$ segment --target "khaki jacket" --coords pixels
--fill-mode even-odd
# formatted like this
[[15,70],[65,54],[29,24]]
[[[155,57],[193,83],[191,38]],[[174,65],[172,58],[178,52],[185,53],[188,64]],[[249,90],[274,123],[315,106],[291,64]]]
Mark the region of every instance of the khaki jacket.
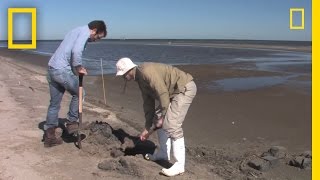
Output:
[[170,99],[181,92],[185,92],[185,85],[194,79],[190,74],[189,74],[180,70],[177,68],[169,65],[157,63],[144,63],[137,67],[133,69],[135,76],[134,78],[137,82],[140,88],[144,102],[143,105],[146,120],[145,127],[148,131],[152,125],[153,120],[155,113],[155,100],[159,100],[160,109],[161,107],[162,116],[165,116],[170,103]]

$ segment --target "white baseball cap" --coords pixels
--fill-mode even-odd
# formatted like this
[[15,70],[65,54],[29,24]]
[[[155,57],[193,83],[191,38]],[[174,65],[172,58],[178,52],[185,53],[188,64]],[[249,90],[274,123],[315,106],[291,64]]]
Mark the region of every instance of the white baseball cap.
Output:
[[117,71],[116,76],[121,76],[128,72],[128,71],[137,66],[137,65],[132,62],[130,58],[125,57],[120,59],[119,59],[117,63],[116,62]]

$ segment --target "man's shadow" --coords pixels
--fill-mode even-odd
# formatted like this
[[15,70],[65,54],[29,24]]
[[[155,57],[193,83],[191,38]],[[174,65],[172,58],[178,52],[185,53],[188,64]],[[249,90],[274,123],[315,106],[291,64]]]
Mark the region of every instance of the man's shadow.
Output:
[[[65,118],[59,118],[58,121],[59,122],[58,127],[62,129],[62,133],[61,136],[62,140],[66,143],[77,143],[78,139],[74,134],[69,134],[67,129],[65,125],[65,124],[67,121],[67,119]],[[41,141],[44,142],[45,134],[44,125],[46,121],[43,121],[38,124],[38,128],[42,130],[43,132],[43,136]],[[86,138],[86,135],[84,134],[80,134],[81,140],[82,140]]]
[[[139,137],[135,136],[133,136],[127,133],[122,129],[120,128],[121,129],[113,130],[113,133],[118,139],[122,144],[125,143],[125,138],[131,139],[134,144],[134,147],[128,147],[124,149],[125,156],[134,156],[139,154],[143,155],[144,158],[146,154],[152,154],[154,153],[156,149],[156,144],[149,140],[141,141]],[[165,168],[170,168],[172,165],[173,164],[168,161],[164,160],[159,160],[154,162]]]
[[[118,129],[114,130],[109,124],[112,130],[112,134],[114,134],[119,141],[123,144],[125,143],[125,139],[127,138],[131,140],[135,146],[131,147],[126,147],[123,151],[125,156],[133,156],[141,154],[144,158],[146,154],[152,154],[155,152],[156,146],[151,140],[141,141],[139,137],[130,135],[122,129]],[[67,143],[73,143],[76,145],[77,139],[78,141],[77,137],[72,134],[69,134],[66,127],[65,126],[66,121],[67,123],[67,118],[59,118],[59,122],[58,127],[62,129],[62,133],[61,137],[64,142]],[[160,161],[155,161],[156,163],[165,168],[169,168],[173,165],[169,162],[164,160],[158,160]],[[42,130],[43,131],[43,135],[42,142],[44,142],[45,134],[44,125],[46,121],[43,121],[38,124],[38,128]],[[81,134],[81,136],[80,136],[82,140],[85,138],[85,134]]]

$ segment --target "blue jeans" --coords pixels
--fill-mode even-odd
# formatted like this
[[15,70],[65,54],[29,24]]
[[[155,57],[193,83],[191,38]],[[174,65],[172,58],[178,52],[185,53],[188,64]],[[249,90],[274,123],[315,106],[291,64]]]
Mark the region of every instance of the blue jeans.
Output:
[[47,114],[46,122],[44,126],[44,130],[48,130],[46,129],[53,127],[57,127],[59,123],[58,120],[58,116],[62,99],[63,96],[65,91],[68,91],[72,96],[71,103],[70,101],[69,111],[67,115],[67,119],[72,122],[74,122],[78,120],[79,103],[79,90],[78,85],[79,87],[79,81],[78,76],[75,75],[71,70],[72,69],[54,69],[50,67],[49,66],[48,73],[48,77],[47,77],[49,85],[51,99]]

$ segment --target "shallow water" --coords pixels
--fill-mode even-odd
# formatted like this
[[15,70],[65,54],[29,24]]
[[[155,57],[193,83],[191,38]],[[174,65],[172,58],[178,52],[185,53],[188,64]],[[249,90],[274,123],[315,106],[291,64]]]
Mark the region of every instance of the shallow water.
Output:
[[206,87],[212,90],[219,91],[236,91],[249,90],[273,86],[285,83],[287,81],[292,78],[297,77],[296,75],[292,75],[288,76],[277,76],[257,77],[252,77],[234,78],[230,78],[219,80],[213,81]]
[[[233,78],[210,82],[207,86],[211,90],[223,89],[227,91],[242,90],[246,90],[272,86],[285,83],[292,77],[303,75],[311,76],[311,53],[291,51],[278,49],[265,49],[253,47],[252,48],[237,46],[234,45],[245,43],[261,45],[269,45],[266,47],[271,47],[278,44],[292,47],[305,45],[300,42],[254,41],[217,41],[219,46],[207,40],[184,41],[182,40],[177,43],[172,43],[168,40],[147,40],[125,41],[110,41],[101,41],[93,43],[88,43],[83,55],[83,63],[86,67],[90,75],[111,74],[115,74],[115,65],[117,60],[122,57],[129,57],[137,64],[144,62],[158,62],[175,65],[204,64],[228,64],[232,66],[232,64],[238,64],[233,67],[236,69],[240,69],[264,71],[279,72],[286,76],[259,77]],[[59,45],[61,41],[39,41],[36,50],[24,50],[25,52],[47,56],[51,56]],[[307,81],[304,84],[303,81],[290,81],[290,83],[299,86],[304,86],[311,89],[311,82]],[[3,41],[0,45],[4,45]],[[238,66],[241,62],[243,64]]]
[[[311,53],[307,53],[284,50],[276,49],[265,49],[253,47],[252,48],[237,46],[234,45],[248,44],[269,45],[267,46],[280,45],[294,47],[303,45],[308,46],[308,42],[290,42],[268,41],[249,41],[217,40],[173,40],[138,40],[120,41],[113,40],[109,41],[101,41],[93,43],[88,43],[86,49],[83,54],[83,63],[88,69],[90,75],[94,75],[101,74],[101,66],[104,74],[115,73],[115,62],[122,57],[129,57],[137,64],[144,62],[158,62],[175,65],[192,64],[230,64],[240,62],[255,62],[257,70],[275,70],[276,67],[284,65],[290,65],[296,63],[311,64]],[[51,56],[55,52],[61,41],[39,41],[36,50],[26,50],[26,52],[39,54],[47,56]],[[0,45],[4,45],[3,41]]]

